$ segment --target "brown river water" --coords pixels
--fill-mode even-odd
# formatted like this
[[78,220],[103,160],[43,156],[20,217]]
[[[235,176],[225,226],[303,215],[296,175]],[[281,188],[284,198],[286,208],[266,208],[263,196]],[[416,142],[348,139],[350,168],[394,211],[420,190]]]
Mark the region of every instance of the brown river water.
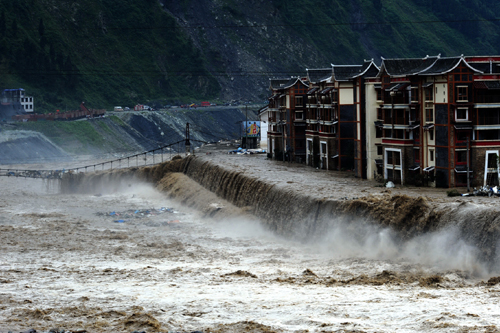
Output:
[[[311,242],[284,237],[269,230],[266,223],[250,215],[249,208],[238,208],[210,193],[184,175],[168,180],[191,194],[174,198],[148,184],[130,181],[113,188],[100,187],[88,194],[60,194],[56,185],[41,180],[0,177],[0,332],[20,332],[31,328],[41,331],[57,328],[79,332],[166,332],[170,331],[237,332],[496,332],[500,330],[500,274],[490,266],[484,267],[474,247],[456,237],[452,228],[435,231],[400,242],[390,228],[374,228],[360,223],[356,230],[364,230],[362,237],[352,231],[352,225],[336,224]],[[411,194],[412,189],[392,189],[392,193],[371,183],[295,166],[277,165],[286,172],[279,176],[264,157],[226,156],[211,154],[201,157],[214,163],[223,159],[226,167],[292,190],[300,184],[300,178],[311,174],[313,182],[309,190],[314,195],[333,198],[394,195],[400,191]],[[429,201],[439,205],[458,206],[462,203],[442,195],[443,190],[427,189]],[[473,198],[466,204],[493,206],[498,203],[478,198]],[[228,214],[216,214],[209,218],[214,209]]]

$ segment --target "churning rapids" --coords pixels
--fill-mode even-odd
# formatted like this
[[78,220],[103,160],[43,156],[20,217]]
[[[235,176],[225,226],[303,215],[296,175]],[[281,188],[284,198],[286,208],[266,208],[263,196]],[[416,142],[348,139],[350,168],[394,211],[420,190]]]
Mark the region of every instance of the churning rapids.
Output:
[[0,177],[0,332],[16,332],[33,328],[40,332],[55,328],[83,332],[163,332],[172,331],[237,332],[496,332],[500,329],[500,277],[497,251],[499,227],[498,202],[444,198],[442,192],[423,192],[424,197],[408,195],[363,183],[306,168],[265,161],[263,157],[241,156],[230,157],[213,155],[170,162],[157,167],[106,172],[63,180],[62,192],[41,180]]

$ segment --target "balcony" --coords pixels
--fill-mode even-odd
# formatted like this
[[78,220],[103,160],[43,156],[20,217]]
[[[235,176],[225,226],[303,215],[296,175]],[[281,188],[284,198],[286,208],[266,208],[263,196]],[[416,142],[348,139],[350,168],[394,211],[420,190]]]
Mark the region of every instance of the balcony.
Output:
[[478,125],[499,125],[500,123],[500,109],[491,109],[489,110],[481,109],[478,111],[477,124]]
[[397,117],[389,118],[391,117],[386,117],[383,122],[383,124],[390,125],[394,124],[395,125],[409,125],[408,122],[407,124],[404,117]]

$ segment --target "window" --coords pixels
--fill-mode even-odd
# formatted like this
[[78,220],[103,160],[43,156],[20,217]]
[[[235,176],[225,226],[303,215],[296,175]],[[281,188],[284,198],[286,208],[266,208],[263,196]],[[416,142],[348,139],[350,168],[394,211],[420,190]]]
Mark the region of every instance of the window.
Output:
[[295,119],[298,120],[302,120],[303,118],[303,113],[302,111],[298,112],[300,111],[296,111],[295,114]]
[[332,98],[332,102],[337,102],[338,100],[338,95],[337,91],[333,91],[331,94]]
[[457,108],[455,112],[455,117],[456,121],[467,121],[468,119],[468,109],[464,108]]
[[382,89],[377,88],[376,91],[376,95],[377,101],[382,101]]
[[307,142],[307,147],[308,151],[312,151],[312,142],[313,141],[309,140]]
[[425,100],[426,101],[433,101],[433,90],[432,88],[428,88],[424,90]]
[[401,157],[399,152],[394,152],[394,165],[398,165],[397,166],[401,165]]
[[327,152],[327,147],[326,143],[323,143],[322,141],[321,146],[321,152],[322,154],[326,154]]
[[434,112],[433,108],[429,108],[425,110],[426,112],[426,122],[432,122],[434,121],[434,117],[433,116]]
[[493,130],[481,130],[477,131],[478,136],[477,137],[478,140],[499,140],[500,138],[500,130],[495,129]]
[[393,132],[393,138],[401,139],[405,139],[405,130],[401,129],[395,129]]
[[463,164],[462,165],[467,163],[467,151],[465,150],[455,151],[456,159],[457,166],[459,164]]
[[411,102],[418,103],[419,99],[418,92],[418,87],[411,87],[411,92],[410,90],[411,98]]
[[468,133],[465,131],[457,131],[456,134],[456,138],[457,142],[463,142],[467,141],[468,137]]
[[414,161],[415,163],[419,163],[420,161],[420,149],[414,149]]
[[295,107],[302,107],[303,105],[303,96],[295,96]]
[[383,147],[380,145],[378,145],[377,148],[377,155],[382,155],[383,153]]
[[488,161],[487,168],[492,169],[492,168],[496,169],[498,166],[498,155],[495,153],[488,153],[487,159]]
[[376,128],[376,138],[382,138],[383,133],[382,132],[382,128],[378,126]]
[[434,140],[434,128],[433,128],[429,130],[429,140]]
[[392,165],[393,163],[393,153],[391,152],[387,152],[387,164]]
[[468,101],[468,87],[466,86],[458,86],[457,89],[457,101]]
[[434,161],[434,150],[429,150],[429,161],[432,162]]

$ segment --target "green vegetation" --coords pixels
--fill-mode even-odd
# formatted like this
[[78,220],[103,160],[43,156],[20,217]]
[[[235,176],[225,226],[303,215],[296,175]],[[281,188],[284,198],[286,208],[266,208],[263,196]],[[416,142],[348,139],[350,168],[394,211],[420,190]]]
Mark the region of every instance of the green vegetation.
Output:
[[30,0],[0,0],[0,88],[23,87],[36,98],[37,111],[52,112],[64,105],[69,109],[77,109],[80,101],[85,100],[89,107],[111,109],[114,104],[121,103],[129,105],[155,99],[165,99],[210,98],[218,95],[220,88],[216,80],[205,70],[203,58],[188,36],[178,28],[174,19],[164,11],[157,0],[140,1],[130,0],[75,1],[61,0],[56,3]]
[[[357,63],[369,54],[382,54],[385,58],[398,57],[422,57],[427,54],[447,56],[485,54],[498,54],[499,28],[500,24],[495,15],[500,9],[500,3],[492,1],[473,1],[445,0],[437,2],[432,0],[416,1],[368,0],[321,2],[309,0],[273,0],[276,7],[280,9],[282,18],[303,38],[310,41],[321,53],[329,56],[336,64]],[[296,10],[299,6],[306,10]],[[484,20],[478,22],[474,19]]]
[[126,126],[125,122],[121,119],[118,117],[114,115],[112,116],[110,116],[109,119],[110,119],[116,124],[119,126],[123,127]]
[[58,146],[70,153],[76,154],[76,153],[80,154],[88,152],[92,152],[93,149],[106,147],[106,143],[104,138],[88,121],[74,121],[70,122],[58,121],[38,121],[36,122],[18,123],[19,129],[36,131],[43,134]]
[[[488,55],[500,53],[500,22],[497,18],[500,2],[488,1],[443,0],[438,2],[431,0],[396,1],[392,0],[313,1],[309,0],[273,0],[256,5],[240,0],[224,0],[205,3],[199,0],[166,1],[150,0],[92,0],[70,1],[0,0],[0,88],[24,88],[36,98],[36,111],[52,112],[56,109],[77,109],[82,100],[89,107],[111,109],[115,105],[132,106],[137,103],[152,103],[168,100],[169,104],[225,98],[245,90],[248,95],[251,88],[240,89],[253,78],[252,84],[266,84],[268,73],[303,73],[305,66],[312,68],[331,64],[359,64],[363,59],[385,57],[422,57],[426,55]],[[264,95],[257,86],[254,94]],[[262,80],[256,76],[262,71]]]

